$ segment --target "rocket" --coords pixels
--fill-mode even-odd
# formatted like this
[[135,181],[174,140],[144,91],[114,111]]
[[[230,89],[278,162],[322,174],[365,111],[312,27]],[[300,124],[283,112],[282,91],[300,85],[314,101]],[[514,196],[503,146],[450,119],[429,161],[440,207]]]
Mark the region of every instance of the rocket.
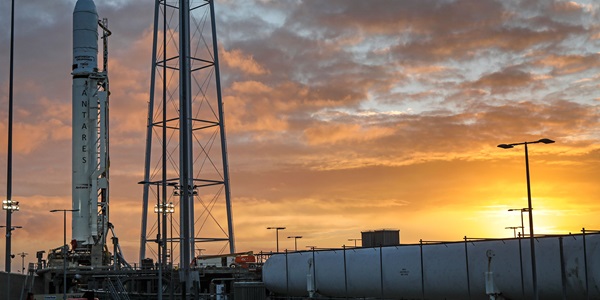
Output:
[[73,53],[72,76],[72,224],[72,243],[75,249],[88,249],[92,246],[104,243],[107,221],[108,202],[107,198],[108,178],[107,174],[108,162],[107,152],[108,136],[107,131],[108,101],[108,80],[106,72],[98,72],[98,35],[99,20],[94,0],[77,0],[73,14]]

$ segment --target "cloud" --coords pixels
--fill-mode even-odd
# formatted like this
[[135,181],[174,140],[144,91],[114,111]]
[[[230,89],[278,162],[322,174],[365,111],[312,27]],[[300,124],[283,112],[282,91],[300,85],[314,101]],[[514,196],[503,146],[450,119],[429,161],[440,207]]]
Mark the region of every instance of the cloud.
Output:
[[480,78],[476,81],[466,85],[473,89],[489,89],[493,94],[510,92],[516,89],[520,89],[532,87],[535,88],[534,82],[536,81],[534,76],[527,72],[514,68],[511,68],[485,75]]
[[268,72],[264,68],[257,64],[251,56],[245,56],[239,49],[235,49],[229,52],[225,50],[222,52],[223,60],[227,66],[233,68],[238,69],[250,75],[262,75]]
[[552,74],[559,76],[562,75],[567,75],[584,72],[591,68],[596,68],[600,67],[600,55],[596,53],[592,54],[576,55],[564,55],[560,56],[556,55],[550,55],[541,59],[538,64],[552,68]]
[[315,126],[305,130],[304,135],[306,138],[309,145],[326,144],[335,144],[339,142],[360,142],[372,139],[374,139],[393,134],[393,129],[381,127],[367,128],[361,128],[361,126],[356,124],[323,124],[320,126]]

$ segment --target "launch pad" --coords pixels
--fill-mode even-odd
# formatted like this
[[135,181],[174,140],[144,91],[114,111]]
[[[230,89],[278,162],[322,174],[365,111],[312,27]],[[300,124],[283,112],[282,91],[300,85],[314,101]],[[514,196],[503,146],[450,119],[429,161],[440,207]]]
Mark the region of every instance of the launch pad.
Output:
[[[229,182],[219,74],[213,1],[203,1],[197,5],[188,0],[180,0],[177,6],[160,0],[155,1],[154,39],[145,172],[143,183],[143,198],[142,235],[139,262],[130,264],[125,259],[110,219],[109,190],[110,186],[109,107],[108,39],[111,34],[107,19],[99,19],[94,0],[77,0],[73,13],[72,122],[72,208],[51,211],[62,213],[64,218],[64,245],[49,250],[44,260],[44,250],[37,253],[38,262],[29,266],[24,292],[34,292],[36,299],[84,298],[113,299],[200,299],[232,291],[234,282],[243,290],[245,282],[255,282],[260,279],[260,263],[251,255],[235,253],[229,189]],[[211,23],[212,45],[207,56],[215,60],[194,58],[190,53],[190,15],[201,8],[205,9]],[[212,210],[221,194],[225,200],[227,220],[226,230],[218,223],[219,232],[201,233],[195,230],[194,202],[199,200],[206,211],[202,215],[215,221]],[[171,31],[166,23],[159,22],[158,15],[161,9],[166,19],[166,10],[176,11],[179,17],[174,27],[179,29],[178,53],[158,53],[159,27],[162,23],[163,42],[169,39],[166,34]],[[163,80],[162,91],[163,95],[161,112],[154,111],[155,84],[157,74],[165,79],[167,70],[172,70],[179,82],[178,91],[167,91],[167,84]],[[205,257],[194,257],[198,242],[226,242],[230,254]],[[208,102],[208,95],[213,95],[219,114],[213,119],[212,110],[208,117],[191,110],[197,94],[202,94],[201,103]],[[167,204],[167,187],[175,189],[178,221],[180,228],[167,239],[167,213],[172,217],[176,207],[171,203]],[[155,239],[147,238],[148,207],[152,205],[148,198],[151,193],[156,193],[157,235]],[[157,158],[152,156],[152,131],[162,131],[159,160],[163,169],[150,172],[150,161]],[[215,78],[216,85],[209,88],[192,86],[193,76],[206,71]],[[208,135],[214,144],[214,130],[220,138],[219,146],[208,148],[221,149],[214,154],[198,141]],[[194,165],[205,154],[212,163],[215,169],[208,171]],[[167,145],[167,130],[176,131],[179,138],[175,145]],[[171,169],[167,170],[167,160],[178,151],[179,163]],[[146,248],[157,247],[157,261],[146,257]],[[66,220],[68,214],[71,218],[71,238],[67,239]],[[101,67],[98,60],[99,37],[103,40]],[[163,97],[168,94],[180,94],[176,102]],[[175,109],[167,112],[167,101],[173,101]],[[206,205],[200,196],[214,198]],[[173,242],[179,246],[177,253],[173,253]],[[174,256],[179,258],[179,264],[172,263]],[[167,242],[171,242],[171,249],[167,255]],[[162,121],[153,118],[162,114]],[[264,287],[258,294],[265,296]]]
[[[99,299],[159,299],[157,291],[162,290],[164,299],[205,299],[216,295],[218,286],[222,294],[231,294],[234,289],[234,283],[255,282],[260,282],[260,269],[232,268],[227,267],[211,268],[197,268],[191,274],[198,279],[198,287],[187,293],[182,293],[179,271],[171,266],[163,266],[162,275],[162,284],[159,284],[159,267],[151,261],[143,265],[125,269],[115,270],[110,267],[96,268],[79,266],[67,269],[67,297],[72,298],[80,298],[87,294]],[[54,296],[58,299],[62,298],[63,274],[62,267],[47,267],[36,271],[44,284],[41,290],[35,290],[36,299],[44,299],[49,296]],[[263,285],[263,295],[267,294]]]

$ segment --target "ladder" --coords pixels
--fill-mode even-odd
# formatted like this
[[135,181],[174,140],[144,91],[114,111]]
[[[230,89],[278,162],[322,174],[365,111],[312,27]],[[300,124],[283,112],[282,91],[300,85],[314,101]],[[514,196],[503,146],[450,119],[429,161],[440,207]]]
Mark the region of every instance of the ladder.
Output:
[[107,278],[105,281],[111,296],[111,299],[127,300],[131,300],[130,299],[128,295],[122,282],[119,277],[116,277],[116,286],[111,279]]
[[36,277],[35,272],[35,263],[30,263],[29,262],[27,275],[23,284],[20,297],[19,299],[24,300],[26,299],[28,293],[31,292],[34,286],[35,278]]

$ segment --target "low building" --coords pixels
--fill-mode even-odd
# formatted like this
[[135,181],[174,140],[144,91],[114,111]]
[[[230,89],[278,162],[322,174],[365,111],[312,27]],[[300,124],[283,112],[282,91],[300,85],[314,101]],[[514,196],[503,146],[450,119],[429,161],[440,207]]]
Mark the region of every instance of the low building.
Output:
[[389,246],[400,245],[400,231],[393,229],[380,229],[382,230],[365,231],[361,232],[362,242],[362,247],[370,247]]

